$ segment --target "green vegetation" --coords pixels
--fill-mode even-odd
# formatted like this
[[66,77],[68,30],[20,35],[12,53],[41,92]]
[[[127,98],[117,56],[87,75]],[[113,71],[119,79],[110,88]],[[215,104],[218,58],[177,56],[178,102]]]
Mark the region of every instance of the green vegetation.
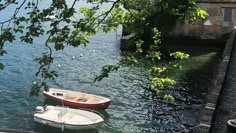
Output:
[[[150,61],[150,83],[148,88],[155,91],[158,95],[160,89],[167,85],[175,85],[175,80],[168,77],[168,73],[171,67],[180,67],[174,60],[162,66],[158,66],[156,65],[159,60],[163,59],[159,46],[161,42],[161,35],[165,35],[175,26],[177,22],[183,22],[186,20],[192,21],[198,18],[204,18],[207,14],[206,12],[196,6],[196,0],[177,0],[173,1],[169,0],[117,0],[112,1],[108,0],[87,0],[86,2],[92,4],[87,7],[76,8],[76,4],[82,0],[73,0],[72,4],[67,4],[68,1],[64,0],[52,0],[50,5],[42,9],[38,7],[42,1],[38,0],[0,0],[0,13],[9,7],[14,6],[15,10],[12,16],[7,19],[0,21],[1,28],[0,39],[0,55],[2,56],[7,53],[4,49],[4,45],[7,41],[11,43],[17,39],[20,39],[23,43],[33,44],[35,38],[45,35],[48,36],[43,45],[48,48],[48,52],[41,54],[43,55],[35,60],[40,66],[36,75],[41,77],[42,81],[33,85],[30,95],[38,95],[40,88],[47,89],[46,79],[54,79],[58,76],[55,71],[50,69],[50,64],[53,63],[52,51],[53,47],[56,51],[62,50],[67,46],[79,47],[81,44],[86,46],[89,41],[89,37],[93,36],[99,31],[107,32],[117,30],[121,24],[127,32],[135,34],[133,41],[136,48],[134,52],[126,52],[126,56],[117,64],[104,66],[100,75],[95,78],[95,81],[98,81],[105,77],[108,77],[109,72],[117,70],[121,66],[125,64],[132,64],[138,62],[137,58],[145,58]],[[176,59],[185,59],[190,56],[181,52],[170,53],[170,56]],[[110,9],[101,9],[102,4],[110,4]],[[169,94],[165,94],[164,99],[171,100],[174,98]],[[27,14],[23,16],[19,15],[22,10],[26,10]],[[55,16],[54,20],[46,21],[44,20],[49,18],[49,16]],[[42,27],[45,23],[50,24],[48,28]],[[4,69],[4,65],[0,63],[0,69]],[[20,38],[16,38],[16,34],[20,34]],[[78,18],[78,15],[83,16]]]

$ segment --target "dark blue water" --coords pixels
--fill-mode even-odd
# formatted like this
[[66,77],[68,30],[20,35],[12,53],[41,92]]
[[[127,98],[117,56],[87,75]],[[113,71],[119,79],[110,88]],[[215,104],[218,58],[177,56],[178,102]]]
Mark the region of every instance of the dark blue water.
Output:
[[[118,63],[122,55],[119,49],[119,40],[121,32],[119,31],[108,34],[100,33],[91,39],[89,44],[86,48],[82,46],[78,48],[68,47],[63,51],[54,52],[55,61],[52,68],[58,71],[59,77],[54,81],[49,81],[50,87],[70,89],[105,96],[112,100],[111,106],[107,109],[98,111],[103,114],[106,120],[103,126],[90,131],[66,131],[69,132],[94,132],[107,133],[111,132],[115,133],[156,132],[175,132],[179,131],[188,132],[190,129],[198,124],[197,118],[202,102],[204,96],[212,73],[207,70],[213,67],[214,63],[218,58],[218,48],[213,46],[206,48],[199,46],[195,46],[199,49],[193,51],[194,55],[187,61],[182,62],[184,70],[177,70],[173,75],[177,78],[178,84],[174,87],[165,90],[173,93],[176,98],[175,102],[166,102],[154,96],[149,92],[144,90],[140,85],[146,82],[146,70],[143,64],[132,66],[123,67],[116,72],[112,72],[109,77],[97,83],[93,83],[93,80],[100,71],[103,65]],[[7,43],[6,48],[8,54],[0,59],[6,66],[4,70],[0,72],[0,124],[0,128],[10,128],[27,130],[39,132],[60,132],[62,131],[36,124],[33,120],[32,113],[37,105],[56,104],[47,100],[41,95],[38,97],[29,97],[29,92],[33,81],[37,80],[34,75],[37,70],[38,66],[32,59],[39,57],[41,53],[48,50],[41,45],[44,36],[35,41],[33,45],[22,44],[19,40],[12,44]]]

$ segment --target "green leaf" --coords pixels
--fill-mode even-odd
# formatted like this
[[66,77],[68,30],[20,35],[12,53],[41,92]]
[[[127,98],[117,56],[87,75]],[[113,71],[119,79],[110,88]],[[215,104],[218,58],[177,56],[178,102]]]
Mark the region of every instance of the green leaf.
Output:
[[3,70],[4,68],[4,66],[1,62],[0,64],[0,70]]

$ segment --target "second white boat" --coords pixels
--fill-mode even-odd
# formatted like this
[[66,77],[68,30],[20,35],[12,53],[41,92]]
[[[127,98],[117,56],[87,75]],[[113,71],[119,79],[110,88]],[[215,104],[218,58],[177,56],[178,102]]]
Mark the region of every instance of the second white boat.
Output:
[[79,129],[92,129],[96,127],[101,124],[104,120],[101,116],[95,113],[83,110],[77,109],[72,109],[67,107],[49,106],[44,107],[38,106],[34,115],[34,120],[42,124],[57,128],[70,129],[74,130]]

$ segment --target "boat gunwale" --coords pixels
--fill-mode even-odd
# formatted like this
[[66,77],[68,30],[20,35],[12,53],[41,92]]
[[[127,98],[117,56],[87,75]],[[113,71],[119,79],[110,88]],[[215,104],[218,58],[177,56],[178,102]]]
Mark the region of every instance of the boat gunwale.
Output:
[[[36,116],[33,117],[40,120],[41,120],[50,122],[56,125],[60,124],[66,126],[71,126],[75,128],[76,129],[86,128],[87,130],[87,127],[90,127],[98,125],[103,123],[104,122],[104,118],[103,121],[100,121],[96,123],[90,124],[84,125],[86,124],[82,125],[75,124],[61,123],[57,122],[52,120],[44,119],[40,117]],[[42,124],[50,126],[50,125],[46,123],[47,124],[42,123],[44,122],[40,122],[36,120],[35,121]],[[51,126],[54,127],[56,126]]]
[[[65,101],[67,101],[75,103],[87,104],[94,105],[102,104],[105,103],[110,102],[112,101],[108,98],[102,96],[91,94],[80,92],[68,90],[63,90],[52,88],[50,88],[49,91],[43,91],[43,94],[45,94],[58,99]],[[50,93],[50,89],[58,90],[58,92],[65,93],[67,92],[65,91],[72,92],[73,92],[87,95],[93,97],[93,96],[96,97],[100,98],[102,100],[96,103],[88,103],[80,101],[75,101],[72,99],[68,99],[60,96],[56,96]]]

